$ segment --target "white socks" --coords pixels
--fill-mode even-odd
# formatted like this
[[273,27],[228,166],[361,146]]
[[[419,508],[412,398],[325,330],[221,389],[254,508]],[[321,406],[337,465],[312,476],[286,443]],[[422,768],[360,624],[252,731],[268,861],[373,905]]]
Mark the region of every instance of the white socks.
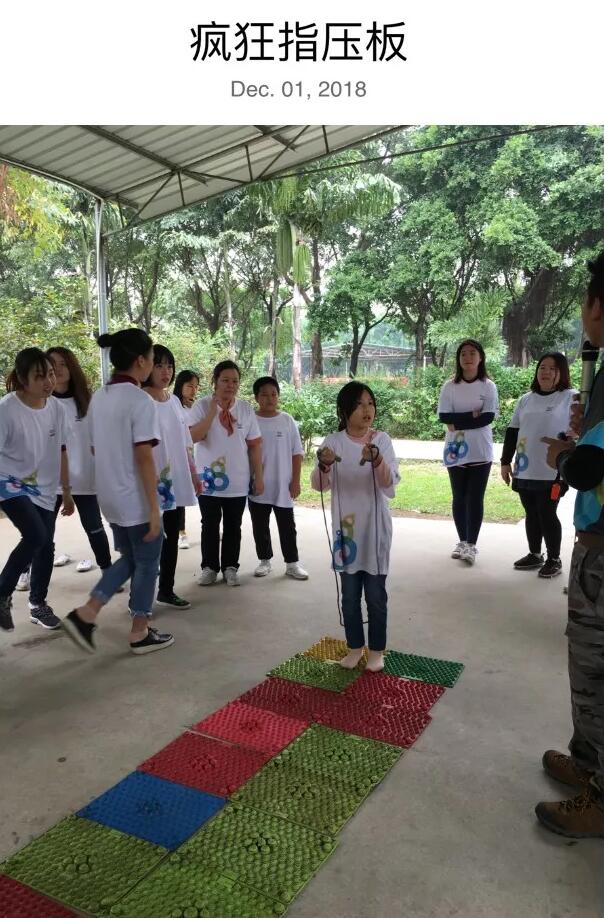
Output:
[[384,666],[384,654],[380,651],[369,650],[366,669],[372,672],[379,672],[383,670]]
[[349,649],[347,654],[340,662],[341,666],[346,669],[354,669],[362,658],[364,647],[359,649]]

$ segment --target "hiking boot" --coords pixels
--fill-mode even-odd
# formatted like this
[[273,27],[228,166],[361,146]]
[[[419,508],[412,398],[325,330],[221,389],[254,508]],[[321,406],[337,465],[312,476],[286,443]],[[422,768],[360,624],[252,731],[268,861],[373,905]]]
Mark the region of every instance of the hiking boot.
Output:
[[604,804],[601,797],[596,788],[591,785],[587,785],[580,794],[573,798],[558,802],[540,802],[535,809],[536,816],[543,825],[551,831],[569,838],[604,838]]
[[96,647],[93,640],[93,635],[97,626],[82,620],[75,609],[61,622],[63,628],[72,641],[80,647],[90,653],[96,653]]
[[175,593],[167,594],[158,593],[156,603],[161,606],[167,606],[182,609],[187,609],[191,607],[191,603],[183,598],[178,597]]
[[269,559],[261,560],[254,571],[254,577],[263,577],[269,574],[272,569],[272,565]]
[[551,579],[562,573],[562,563],[560,559],[549,559],[549,557],[539,571],[538,577],[545,579]]
[[310,578],[306,570],[301,566],[299,562],[292,562],[286,564],[286,576],[292,577],[293,579],[300,580],[306,580]]
[[566,785],[573,786],[579,788],[589,784],[593,772],[583,768],[574,763],[570,756],[555,750],[547,750],[544,754],[542,760],[543,769],[548,776]]
[[208,567],[204,567],[197,581],[198,585],[204,586],[211,585],[215,583],[217,579],[217,572],[212,569]]
[[140,655],[149,653],[166,648],[174,644],[174,636],[168,633],[161,633],[156,629],[149,626],[147,635],[141,640],[130,644],[130,649],[132,653]]
[[61,626],[61,621],[54,613],[53,609],[45,603],[32,609],[30,605],[30,621],[41,626],[47,630],[58,630]]
[[462,554],[466,544],[466,543],[462,541],[457,543],[451,554],[451,558],[456,560],[461,559]]
[[11,597],[0,597],[0,629],[9,632],[14,631],[14,624],[11,612],[12,601]]
[[240,579],[236,568],[231,566],[226,568],[223,574],[223,577],[228,586],[240,586]]
[[535,554],[530,552],[525,556],[513,563],[514,569],[527,571],[539,569],[544,565],[544,558],[542,554]]
[[468,543],[465,543],[460,555],[460,560],[464,561],[470,566],[474,565],[478,551],[476,545]]

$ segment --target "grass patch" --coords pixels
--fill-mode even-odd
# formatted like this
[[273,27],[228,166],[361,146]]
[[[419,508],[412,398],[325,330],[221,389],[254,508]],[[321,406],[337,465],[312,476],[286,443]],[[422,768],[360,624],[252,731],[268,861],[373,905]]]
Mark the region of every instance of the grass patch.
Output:
[[[400,462],[401,481],[391,505],[394,512],[451,518],[451,494],[448,472],[439,462],[410,460]],[[522,519],[524,515],[518,495],[505,485],[500,477],[498,464],[493,464],[490,479],[485,496],[485,521],[515,523]],[[321,507],[320,495],[310,488],[310,474],[315,462],[311,460],[305,460],[302,472],[302,489],[297,503],[303,506],[314,507]],[[330,500],[326,496],[326,505]]]

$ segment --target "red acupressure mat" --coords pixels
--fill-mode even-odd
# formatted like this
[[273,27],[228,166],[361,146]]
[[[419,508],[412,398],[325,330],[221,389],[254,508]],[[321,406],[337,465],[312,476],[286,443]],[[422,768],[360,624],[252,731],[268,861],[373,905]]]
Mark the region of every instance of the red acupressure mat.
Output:
[[297,719],[317,722],[321,714],[332,709],[342,695],[332,691],[316,688],[276,677],[270,677],[238,698],[237,701]]
[[0,875],[0,918],[76,918],[76,913],[36,892],[20,883],[5,875]]
[[229,797],[233,793],[272,758],[271,754],[236,746],[216,739],[186,732],[139,766],[138,770],[200,790],[223,797]]
[[360,703],[346,698],[340,695],[337,703],[330,711],[326,710],[317,718],[317,722],[324,726],[398,746],[408,748],[414,743],[431,720],[430,716],[424,712],[415,712],[364,701]]
[[407,711],[422,712],[428,712],[446,691],[443,686],[430,684],[414,680],[410,680],[382,673],[375,673],[365,672],[362,676],[344,690],[343,697],[360,703],[369,702],[403,709]]
[[269,711],[238,701],[228,704],[192,727],[193,731],[215,737],[272,755],[276,755],[306,729],[310,721],[297,719]]

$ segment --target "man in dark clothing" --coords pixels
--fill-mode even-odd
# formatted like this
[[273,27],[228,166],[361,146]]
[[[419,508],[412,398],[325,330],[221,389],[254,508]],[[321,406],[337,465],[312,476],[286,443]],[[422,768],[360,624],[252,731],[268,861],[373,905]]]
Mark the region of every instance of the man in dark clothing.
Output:
[[[567,628],[573,733],[569,746],[570,756],[549,749],[543,756],[543,767],[550,776],[579,790],[578,796],[561,802],[537,804],[536,815],[542,824],[556,833],[573,838],[604,837],[604,479],[604,365],[594,379],[584,419],[579,404],[573,411],[572,427],[580,436],[577,442],[543,438],[548,445],[548,463],[558,469],[564,481],[577,490],[574,520],[576,539],[572,557],[568,595],[568,619]],[[582,314],[585,329],[591,344],[604,348],[604,251],[596,260],[588,264],[591,275]]]

